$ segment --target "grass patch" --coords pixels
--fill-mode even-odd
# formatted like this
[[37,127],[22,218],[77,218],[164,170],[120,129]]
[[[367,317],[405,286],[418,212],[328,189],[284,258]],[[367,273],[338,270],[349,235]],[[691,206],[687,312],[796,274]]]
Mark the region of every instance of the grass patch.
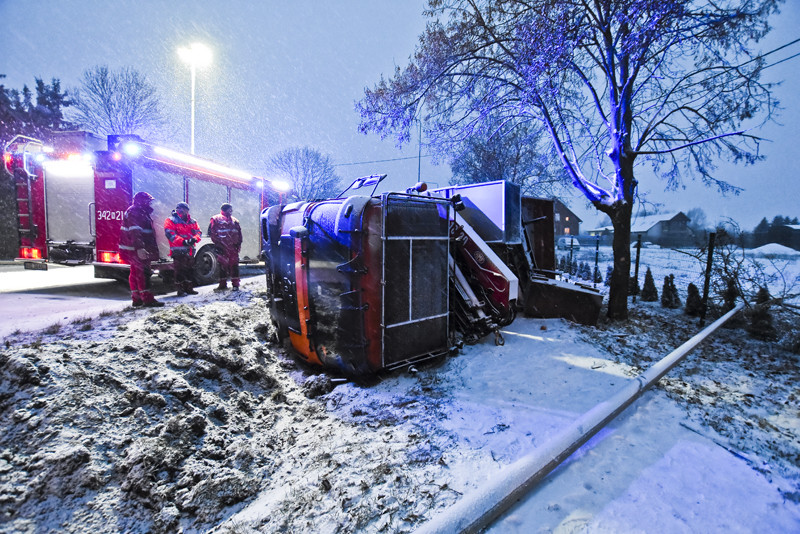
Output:
[[45,334],[50,335],[54,335],[60,332],[62,328],[62,324],[59,322],[57,322],[45,328],[42,332]]

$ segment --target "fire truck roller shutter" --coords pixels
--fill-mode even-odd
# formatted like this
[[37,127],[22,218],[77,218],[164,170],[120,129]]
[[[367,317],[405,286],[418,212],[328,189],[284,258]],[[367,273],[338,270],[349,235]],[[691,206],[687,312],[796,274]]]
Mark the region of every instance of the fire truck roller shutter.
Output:
[[233,206],[233,216],[239,220],[241,226],[243,237],[243,241],[240,256],[240,261],[257,261],[261,248],[259,220],[260,207],[260,192],[250,189],[245,189],[231,188],[230,202]]
[[94,200],[94,170],[89,162],[82,160],[56,160],[47,162],[45,166],[47,225],[47,237],[55,243],[65,243],[69,241],[82,244],[89,244],[93,239],[91,233],[88,207]]
[[207,231],[210,218],[220,212],[220,205],[228,201],[228,188],[224,185],[197,179],[189,180],[188,193],[188,202],[190,206],[190,216],[197,221],[203,234],[203,241],[197,250],[194,266],[194,272],[195,280],[198,285],[207,285],[217,282],[219,277],[219,266],[213,244],[208,241]]
[[183,176],[178,175],[140,165],[135,165],[132,170],[133,192],[148,191],[154,198],[152,204],[153,212],[151,216],[158,246],[160,258],[169,259],[169,243],[163,230],[165,219],[170,216],[177,203],[184,201],[184,180]]

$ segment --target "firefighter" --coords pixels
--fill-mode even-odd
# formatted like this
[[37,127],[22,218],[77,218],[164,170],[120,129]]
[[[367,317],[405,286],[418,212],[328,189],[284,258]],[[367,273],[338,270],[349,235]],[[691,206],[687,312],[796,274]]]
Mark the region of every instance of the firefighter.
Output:
[[232,291],[238,291],[240,282],[239,273],[239,254],[242,242],[242,233],[239,221],[232,216],[233,208],[231,204],[225,203],[220,206],[220,213],[212,217],[208,228],[208,234],[215,246],[217,258],[220,266],[220,275],[219,284],[215,291],[222,291],[227,289],[227,280],[231,279]]
[[134,196],[132,205],[124,213],[120,234],[119,251],[121,260],[128,263],[130,267],[129,282],[133,307],[163,307],[164,303],[157,301],[147,287],[147,279],[150,272],[150,261],[159,259],[159,254],[151,218],[153,197],[148,192],[138,192]]
[[195,250],[194,246],[199,240],[202,234],[197,221],[191,218],[189,214],[190,209],[188,204],[180,202],[173,211],[171,216],[166,219],[164,225],[165,234],[170,244],[170,254],[173,260],[178,297],[197,293],[193,288],[193,265]]

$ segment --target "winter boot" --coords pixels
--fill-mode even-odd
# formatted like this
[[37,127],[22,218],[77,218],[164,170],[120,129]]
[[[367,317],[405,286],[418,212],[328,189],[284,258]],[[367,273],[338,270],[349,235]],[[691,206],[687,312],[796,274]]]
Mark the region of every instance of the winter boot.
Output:
[[146,301],[142,304],[144,308],[145,307],[155,308],[156,307],[163,307],[165,304],[161,302],[154,299],[149,301]]
[[187,292],[182,288],[184,287],[178,287],[176,296],[178,297],[182,297],[187,295]]
[[225,281],[221,281],[218,286],[214,290],[214,292],[221,292],[227,290],[227,282]]
[[132,301],[132,307],[134,307],[134,308],[143,306],[144,302],[141,300],[137,299]]
[[194,295],[199,294],[192,287],[191,283],[187,282],[183,284],[183,290],[185,294]]
[[232,288],[233,291],[239,291],[240,289],[238,285],[234,285]]

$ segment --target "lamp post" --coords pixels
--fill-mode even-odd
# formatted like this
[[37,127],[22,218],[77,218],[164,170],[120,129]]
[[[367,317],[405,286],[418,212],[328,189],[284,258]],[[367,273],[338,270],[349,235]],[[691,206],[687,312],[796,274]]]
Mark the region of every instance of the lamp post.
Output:
[[182,47],[178,49],[179,57],[190,66],[191,78],[191,117],[190,140],[190,153],[195,154],[195,97],[196,75],[196,69],[210,64],[212,56],[211,50],[205,45],[199,43],[195,43],[188,47]]

